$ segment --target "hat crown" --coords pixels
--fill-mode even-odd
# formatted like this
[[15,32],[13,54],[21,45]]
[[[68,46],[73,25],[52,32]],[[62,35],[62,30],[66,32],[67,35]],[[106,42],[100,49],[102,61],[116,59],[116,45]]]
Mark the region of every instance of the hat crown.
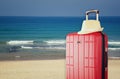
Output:
[[91,31],[96,30],[101,28],[100,22],[96,20],[84,20],[82,26],[81,31]]

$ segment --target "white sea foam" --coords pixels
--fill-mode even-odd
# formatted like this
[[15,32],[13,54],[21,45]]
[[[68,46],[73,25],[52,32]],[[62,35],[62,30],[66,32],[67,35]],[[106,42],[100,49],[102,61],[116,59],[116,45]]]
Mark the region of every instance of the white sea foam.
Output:
[[120,45],[120,42],[118,41],[115,42],[114,40],[113,42],[111,41],[107,43],[110,45]]
[[25,41],[13,40],[9,41],[6,43],[9,45],[21,45],[25,44],[23,45],[28,44],[33,44],[34,41],[30,40],[32,41],[26,41],[28,40]]
[[65,44],[66,41],[64,40],[50,40],[46,41],[43,41],[48,44],[53,45]]
[[21,46],[22,49],[65,49],[65,47],[35,47],[25,46]]
[[107,48],[110,50],[120,50],[120,48]]
[[49,47],[46,49],[63,49],[64,51],[65,47]]
[[33,49],[33,47],[23,46],[20,47],[23,49]]

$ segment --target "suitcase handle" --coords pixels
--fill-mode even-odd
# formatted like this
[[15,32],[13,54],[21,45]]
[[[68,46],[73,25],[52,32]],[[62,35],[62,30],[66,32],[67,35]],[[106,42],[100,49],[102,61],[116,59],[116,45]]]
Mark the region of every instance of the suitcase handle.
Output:
[[98,15],[99,17],[99,11],[97,10],[88,10],[90,11],[86,11],[86,20],[88,20],[88,15],[91,13],[96,13],[96,20],[98,21],[99,20]]

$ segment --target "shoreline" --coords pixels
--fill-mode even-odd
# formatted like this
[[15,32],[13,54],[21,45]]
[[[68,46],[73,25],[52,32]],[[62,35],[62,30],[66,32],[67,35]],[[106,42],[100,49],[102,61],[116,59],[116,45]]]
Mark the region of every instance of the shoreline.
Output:
[[[45,61],[52,60],[50,61],[57,60],[66,60],[63,58],[64,59],[61,58],[59,59],[27,59],[23,60],[25,59],[17,60],[19,59],[13,60],[0,60],[0,62],[14,62],[19,61],[17,62],[22,61]],[[108,61],[113,61],[111,60],[115,61],[113,60],[118,61],[120,60],[120,58],[109,58]]]
[[[29,60],[27,61],[32,60],[56,60],[65,59],[66,57],[64,52],[59,52],[61,53],[0,53],[0,61],[24,61]],[[108,60],[120,60],[120,57],[110,57],[109,55]]]
[[120,57],[108,57],[108,60],[120,60]]
[[21,53],[18,52],[16,53],[0,53],[0,61],[18,61],[31,60],[52,60],[61,59],[65,59],[65,53],[64,52],[60,52],[58,53],[59,52],[53,53],[49,52],[51,53],[23,53],[19,52]]

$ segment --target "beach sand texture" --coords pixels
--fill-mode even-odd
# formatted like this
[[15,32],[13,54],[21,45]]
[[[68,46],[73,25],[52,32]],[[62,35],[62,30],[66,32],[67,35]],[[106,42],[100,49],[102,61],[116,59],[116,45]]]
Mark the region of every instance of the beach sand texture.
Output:
[[[28,60],[26,61],[0,61],[0,79],[65,79],[65,60]],[[120,60],[109,60],[109,79],[120,79]]]
[[27,61],[8,61],[0,62],[0,79],[65,79],[65,64],[64,60],[29,60]]

